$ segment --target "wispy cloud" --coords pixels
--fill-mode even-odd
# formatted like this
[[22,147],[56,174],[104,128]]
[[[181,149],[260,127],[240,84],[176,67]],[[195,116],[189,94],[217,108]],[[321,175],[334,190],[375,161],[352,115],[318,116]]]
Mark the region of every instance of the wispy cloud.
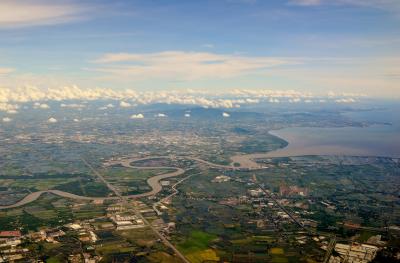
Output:
[[400,11],[400,1],[396,0],[338,0],[336,1],[340,4],[344,4],[357,6],[361,6],[374,8],[383,9],[391,11],[396,11],[394,12]]
[[0,67],[0,75],[3,75],[11,73],[15,71],[15,69],[13,68],[4,68]]
[[90,10],[89,6],[82,5],[75,2],[60,2],[40,0],[33,1],[33,0],[18,1],[12,0],[2,0],[0,6],[0,28],[6,28],[25,27],[43,25],[48,25],[64,23],[82,19],[84,19]]
[[201,52],[166,51],[164,52],[142,54],[134,53],[112,53],[106,54],[94,61],[95,63],[103,65],[93,70],[121,76],[140,78],[171,78],[185,80],[191,80],[207,78],[226,78],[256,72],[268,68],[291,64],[299,63],[297,60],[291,59],[268,57],[253,57],[237,55],[231,55]]
[[345,6],[354,6],[372,8],[376,9],[380,9],[392,12],[400,12],[400,1],[396,0],[289,0],[288,3],[289,5],[310,6],[328,5]]
[[207,48],[214,48],[215,47],[214,44],[208,43],[204,44],[203,43],[202,47]]
[[257,0],[225,0],[229,3],[233,3],[248,4],[253,4],[257,3]]
[[321,4],[321,0],[293,0],[289,1],[290,6],[291,5],[308,6],[314,6],[319,5]]

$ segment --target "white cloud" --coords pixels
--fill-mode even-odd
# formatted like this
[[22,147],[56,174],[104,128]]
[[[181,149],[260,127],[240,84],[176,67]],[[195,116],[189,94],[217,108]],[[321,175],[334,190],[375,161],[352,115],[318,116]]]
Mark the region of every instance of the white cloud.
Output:
[[114,108],[114,105],[110,103],[106,105],[99,108],[99,110],[106,110],[110,108]]
[[133,116],[132,114],[130,118],[133,119],[143,119],[144,117],[144,115],[142,114],[133,114]]
[[107,53],[93,62],[103,65],[93,70],[103,72],[116,76],[121,76],[138,79],[155,78],[169,78],[185,80],[191,80],[213,78],[227,78],[262,71],[267,68],[290,64],[296,64],[300,62],[283,58],[261,57],[254,57],[235,55],[220,54],[203,52],[164,51],[166,52],[140,54],[140,53]]
[[73,121],[76,122],[80,122],[80,120],[76,118],[74,118]]
[[231,116],[230,115],[230,114],[225,112],[224,113],[223,111],[222,116],[226,118]]
[[185,117],[189,118],[190,117],[192,116],[188,113],[185,113],[184,116]]
[[120,107],[127,108],[127,107],[131,107],[132,105],[130,103],[123,101],[120,102]]
[[56,119],[52,117],[48,119],[48,123],[57,123],[57,119]]
[[328,95],[327,93],[328,97],[333,97],[337,96],[335,92],[333,91],[328,91]]
[[258,99],[247,98],[246,100],[245,98],[246,103],[252,104],[256,104],[260,102],[260,100]]
[[353,98],[342,98],[340,99],[336,99],[335,102],[340,103],[353,103],[357,101]]
[[289,103],[296,103],[301,102],[301,99],[299,98],[291,98],[290,100],[289,98]]
[[88,6],[79,5],[75,3],[62,2],[39,0],[34,1],[30,0],[21,1],[11,0],[2,0],[0,7],[0,28],[7,28],[24,27],[42,25],[49,25],[70,22],[84,18],[84,16],[89,10]]
[[49,109],[50,107],[49,105],[45,103],[35,102],[33,106],[34,109]]
[[84,108],[87,106],[83,104],[75,104],[77,103],[67,104],[63,103],[59,105],[61,106],[59,107],[66,108],[74,108],[79,109]]
[[11,113],[17,113],[17,111],[19,108],[19,106],[15,104],[5,103],[6,102],[1,102],[1,99],[0,102],[0,111],[3,111]]
[[4,122],[11,122],[12,120],[12,119],[8,117],[5,117],[1,120]]
[[270,98],[269,101],[271,103],[280,103],[280,100],[276,98]]
[[41,104],[40,107],[42,109],[49,109],[50,108],[48,104]]
[[167,117],[167,115],[163,113],[159,113],[155,115],[155,117],[159,117],[164,118],[162,117]]

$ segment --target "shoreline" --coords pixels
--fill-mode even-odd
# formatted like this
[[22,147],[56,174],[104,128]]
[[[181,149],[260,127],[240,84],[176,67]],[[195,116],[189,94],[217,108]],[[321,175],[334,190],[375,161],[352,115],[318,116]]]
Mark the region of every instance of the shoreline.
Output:
[[[375,157],[396,159],[400,158],[400,153],[382,154],[368,150],[367,147],[359,147],[348,145],[337,144],[330,142],[328,142],[317,144],[298,142],[302,134],[296,134],[291,130],[295,129],[308,130],[314,129],[327,131],[351,129],[364,129],[369,127],[287,127],[276,130],[270,130],[268,133],[281,139],[287,142],[287,146],[265,153],[255,153],[250,155],[257,159],[266,158],[294,157],[299,156],[338,156],[361,157]],[[291,133],[291,136],[286,136],[286,133]]]

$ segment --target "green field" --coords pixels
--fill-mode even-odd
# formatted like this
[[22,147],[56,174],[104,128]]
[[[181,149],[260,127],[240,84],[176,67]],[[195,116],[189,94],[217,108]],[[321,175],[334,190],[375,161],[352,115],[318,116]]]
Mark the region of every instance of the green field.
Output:
[[146,183],[147,179],[153,176],[166,173],[172,171],[167,169],[157,169],[145,170],[129,168],[119,167],[112,167],[102,171],[102,173],[106,179],[108,181],[115,186],[125,195],[136,194],[146,192],[151,190],[150,186]]
[[179,250],[185,253],[189,253],[204,250],[208,248],[212,240],[216,239],[216,236],[202,231],[192,231],[187,239],[182,243],[178,244]]

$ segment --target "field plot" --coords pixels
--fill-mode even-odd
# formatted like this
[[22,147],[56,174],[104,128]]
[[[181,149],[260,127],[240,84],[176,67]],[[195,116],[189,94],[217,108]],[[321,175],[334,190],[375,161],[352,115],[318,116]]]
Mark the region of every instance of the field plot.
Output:
[[16,228],[20,228],[24,231],[32,230],[36,230],[42,227],[51,227],[70,222],[74,220],[82,220],[104,216],[106,212],[106,204],[93,204],[87,201],[81,201],[77,202],[73,200],[61,198],[61,197],[46,193],[42,195],[39,199],[22,207],[5,210],[0,212],[0,224],[4,230],[12,230]]
[[45,178],[41,179],[0,179],[0,184],[5,187],[8,187],[14,189],[29,189],[32,191],[39,191],[53,189],[57,187],[66,183],[72,182],[76,180],[76,178],[49,178],[43,179]]
[[92,178],[78,178],[77,180],[57,186],[55,189],[67,192],[78,195],[92,197],[102,197],[113,196],[113,194],[104,183]]
[[119,189],[123,195],[129,195],[142,193],[150,191],[151,187],[147,183],[147,179],[156,175],[167,173],[175,170],[170,169],[157,169],[145,170],[128,168],[120,167],[111,167],[101,171],[106,180]]
[[180,262],[178,259],[171,255],[166,247],[161,243],[157,241],[157,238],[151,230],[147,227],[145,228],[122,231],[107,230],[105,231],[96,231],[97,236],[102,240],[97,243],[96,249],[96,253],[100,254],[103,258],[103,262],[112,262],[119,256],[123,255],[132,258],[134,254],[136,258],[140,259],[144,262],[163,262],[167,263],[171,262]]
[[216,236],[205,232],[199,231],[192,231],[189,236],[184,242],[179,244],[178,247],[192,263],[200,263],[206,261],[218,261],[219,258],[214,250],[209,248],[210,243],[216,238]]

